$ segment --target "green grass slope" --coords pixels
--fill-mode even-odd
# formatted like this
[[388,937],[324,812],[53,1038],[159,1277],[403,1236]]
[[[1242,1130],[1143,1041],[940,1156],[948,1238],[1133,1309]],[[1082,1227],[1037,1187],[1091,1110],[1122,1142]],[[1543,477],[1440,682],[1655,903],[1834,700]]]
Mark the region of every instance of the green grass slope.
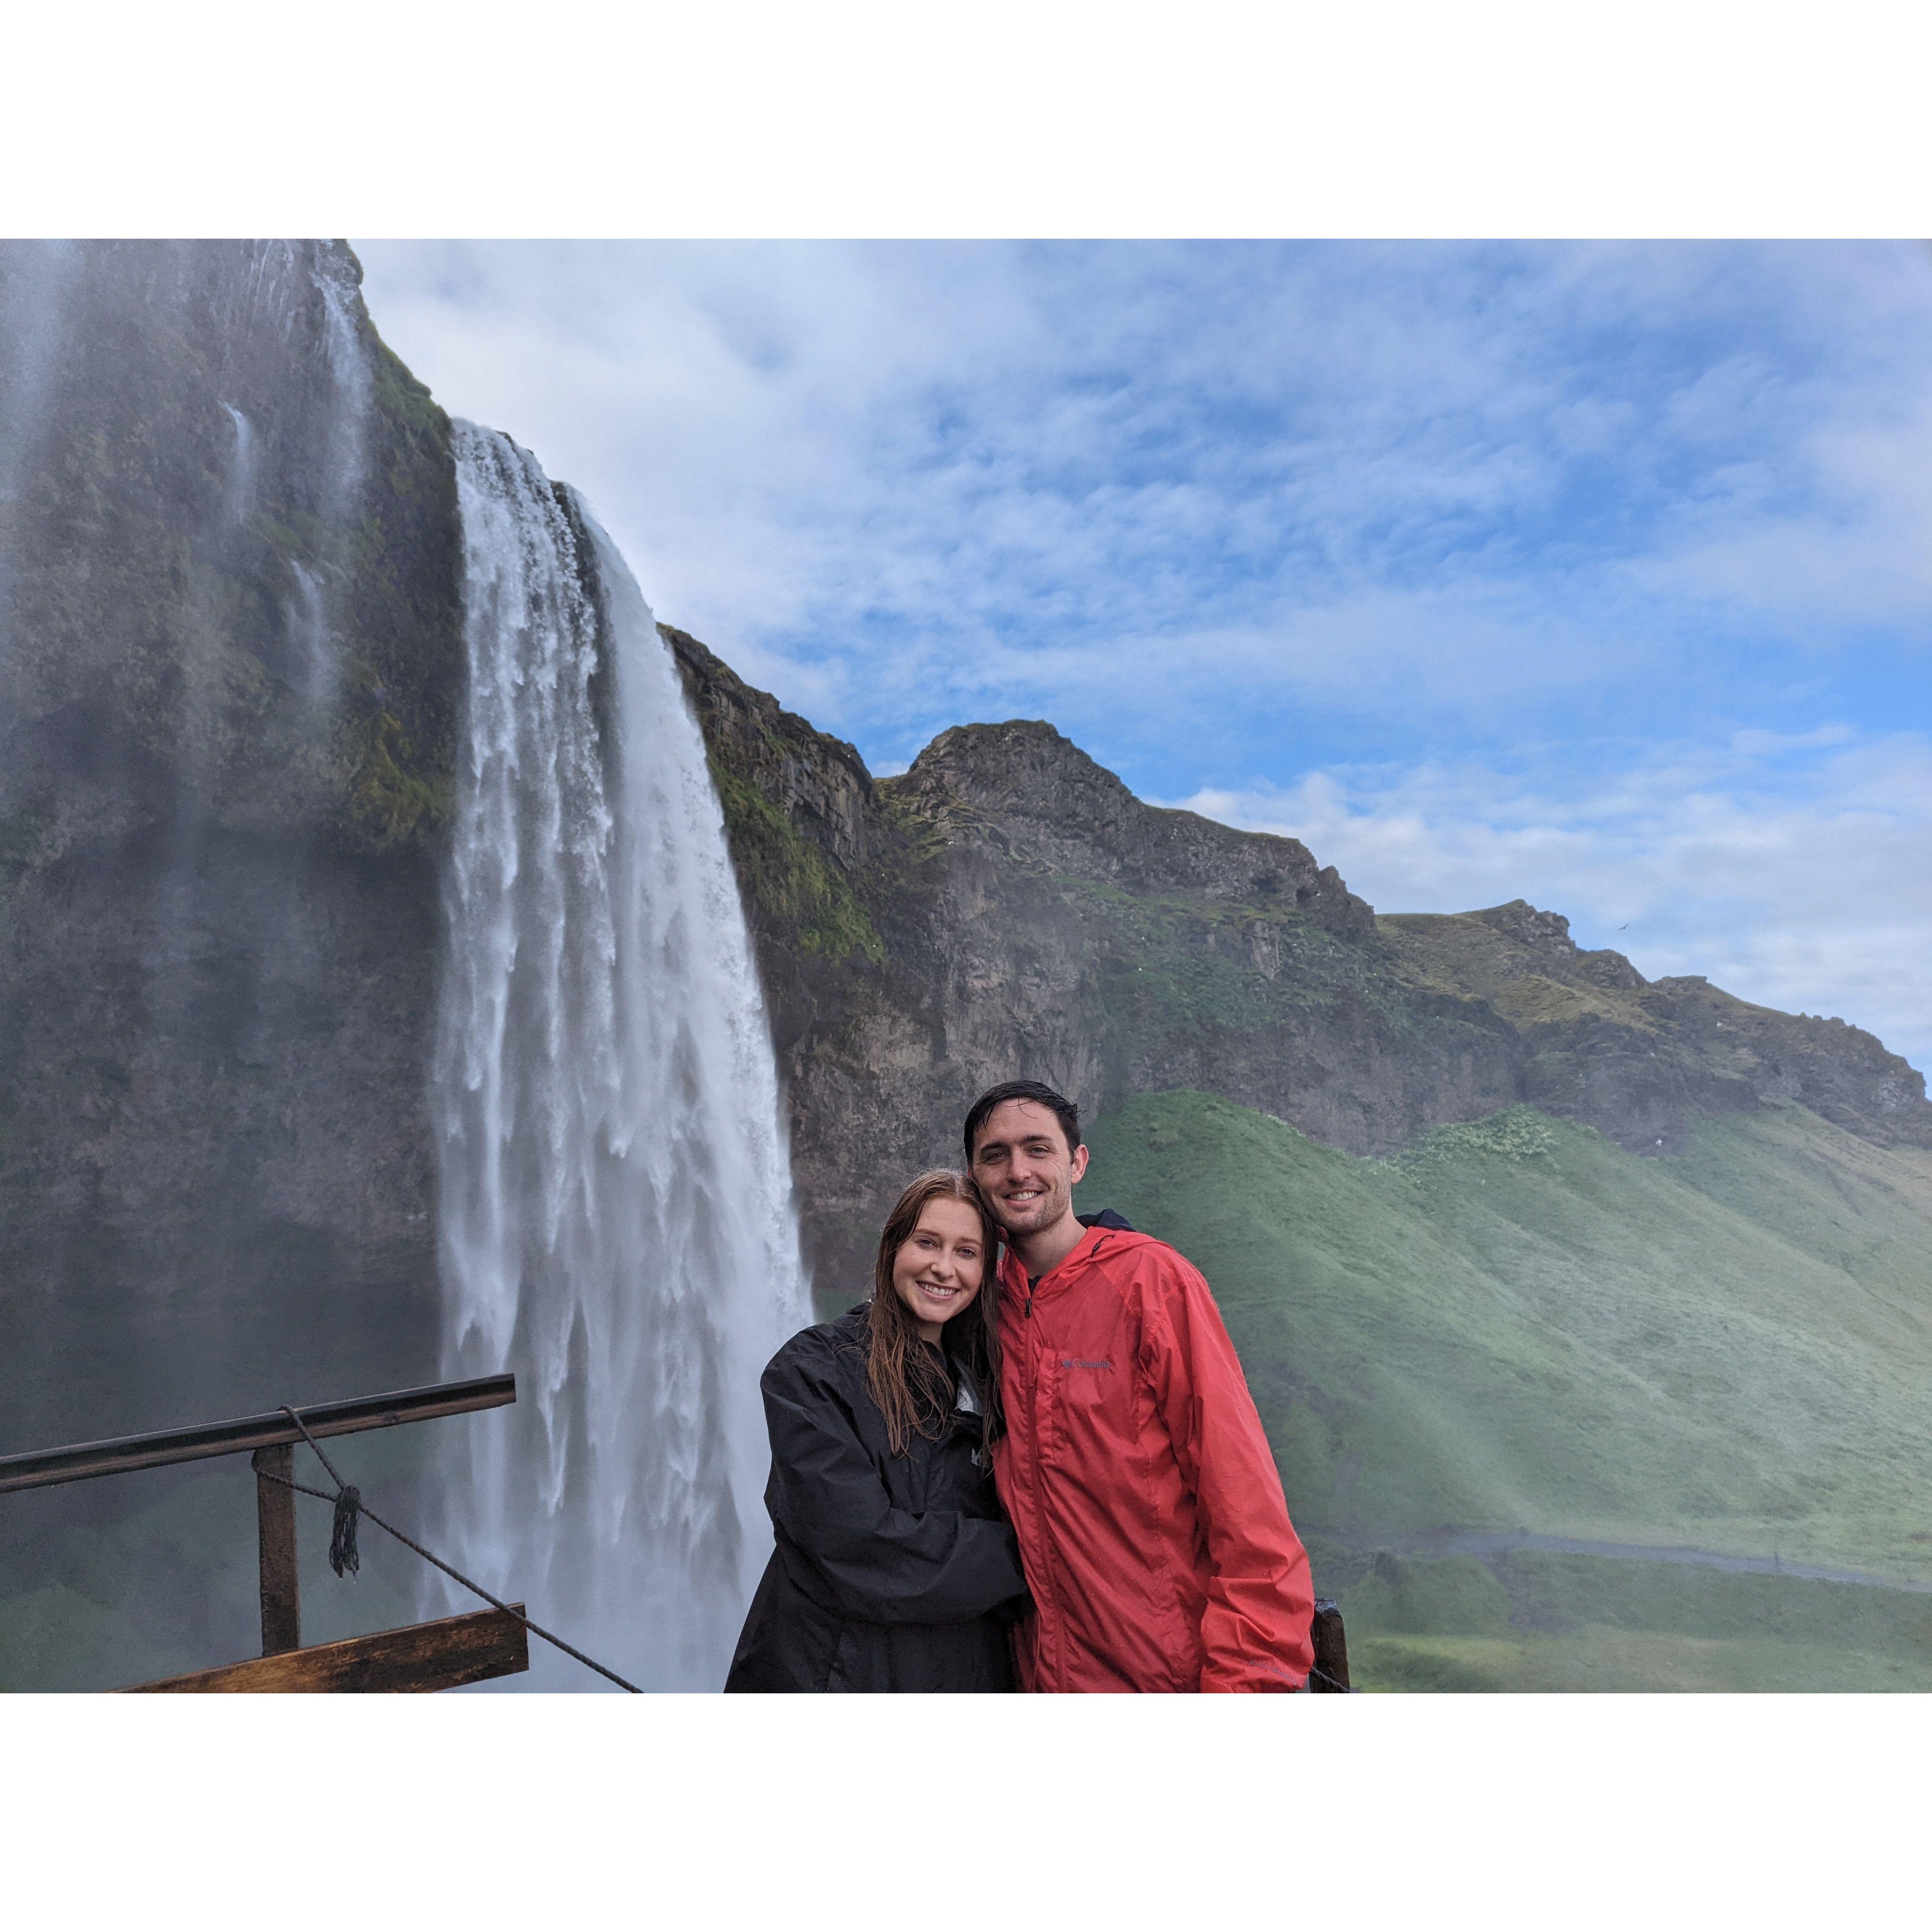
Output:
[[[1142,1096],[1096,1122],[1082,1207],[1114,1206],[1200,1264],[1222,1304],[1310,1546],[1360,1552],[1442,1528],[1482,1528],[1841,1565],[1915,1580],[1932,1577],[1932,1515],[1924,1496],[1932,1448],[1932,1154],[1875,1148],[1797,1108],[1705,1122],[1681,1159],[1634,1157],[1587,1128],[1519,1108],[1479,1124],[1438,1130],[1394,1162],[1363,1160],[1320,1146],[1280,1122],[1200,1093]],[[1483,1636],[1459,1612],[1460,1636],[1507,1646],[1528,1612]]]
[[1730,1573],[1688,1564],[1517,1550],[1486,1558],[1417,1562],[1382,1552],[1365,1560],[1325,1549],[1315,1541],[1316,1571],[1343,1604],[1355,1682],[1371,1690],[1932,1690],[1932,1596],[1901,1588],[1876,1588],[1776,1574]]

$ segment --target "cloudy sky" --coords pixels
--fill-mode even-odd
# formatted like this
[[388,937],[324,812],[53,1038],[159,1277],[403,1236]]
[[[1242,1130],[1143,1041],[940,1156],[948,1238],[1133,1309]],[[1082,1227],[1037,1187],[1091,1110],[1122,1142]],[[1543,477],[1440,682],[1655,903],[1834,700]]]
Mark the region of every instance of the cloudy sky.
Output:
[[888,772],[952,723],[1043,716],[1150,800],[1300,837],[1382,910],[1458,910],[1520,896],[1568,914],[1582,944],[1617,945],[1648,975],[1700,971],[1749,999],[1849,1018],[1932,1066],[1932,254],[1914,245],[430,244],[360,243],[376,324],[449,410],[508,431],[584,494],[624,549],[656,610]]

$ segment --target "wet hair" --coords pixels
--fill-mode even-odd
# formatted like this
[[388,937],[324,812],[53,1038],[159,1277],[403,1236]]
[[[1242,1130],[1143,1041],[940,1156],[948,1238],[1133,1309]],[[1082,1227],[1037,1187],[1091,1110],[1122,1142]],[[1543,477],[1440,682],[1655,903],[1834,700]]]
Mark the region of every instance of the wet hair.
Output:
[[1030,1102],[1049,1109],[1059,1121],[1070,1154],[1082,1144],[1077,1106],[1052,1088],[1035,1081],[1014,1081],[1000,1084],[987,1090],[975,1102],[966,1117],[964,1130],[964,1150],[969,1170],[975,1156],[976,1137],[993,1112],[1000,1106],[1011,1101]]
[[[998,1229],[976,1186],[967,1174],[941,1168],[922,1173],[906,1187],[889,1216],[879,1240],[872,1297],[867,1305],[867,1384],[885,1420],[891,1454],[904,1455],[913,1434],[936,1441],[943,1432],[957,1396],[950,1366],[955,1364],[970,1375],[981,1407],[981,1454],[987,1456],[1001,1431],[997,1317]],[[893,1287],[892,1272],[899,1251],[915,1232],[927,1204],[940,1198],[959,1201],[971,1208],[980,1221],[983,1258],[981,1285],[971,1304],[942,1326],[944,1343],[938,1352],[922,1340],[916,1318]]]

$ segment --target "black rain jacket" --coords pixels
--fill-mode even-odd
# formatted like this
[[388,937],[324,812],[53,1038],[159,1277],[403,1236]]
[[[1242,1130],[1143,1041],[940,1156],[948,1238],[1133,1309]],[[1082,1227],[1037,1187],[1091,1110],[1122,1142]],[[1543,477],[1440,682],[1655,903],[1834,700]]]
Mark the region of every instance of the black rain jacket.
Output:
[[802,1330],[779,1350],[760,1379],[773,1456],[766,1498],[777,1546],[753,1600],[724,1687],[727,1691],[980,1692],[1014,1689],[1008,1627],[1026,1606],[1016,1540],[999,1506],[991,1471],[977,1466],[981,1426],[968,1378],[948,1358],[962,1396],[937,1441],[914,1435],[906,1455],[890,1454],[884,1417],[866,1387],[866,1316],[862,1306],[836,1322]]

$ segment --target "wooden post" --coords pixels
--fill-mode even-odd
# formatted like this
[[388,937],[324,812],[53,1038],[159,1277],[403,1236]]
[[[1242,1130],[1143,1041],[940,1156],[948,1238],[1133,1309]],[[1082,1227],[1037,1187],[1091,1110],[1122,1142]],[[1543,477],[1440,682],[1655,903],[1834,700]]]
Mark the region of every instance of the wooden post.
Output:
[[1312,1633],[1317,1676],[1312,1673],[1307,1687],[1311,1692],[1341,1693],[1352,1689],[1343,1623],[1340,1608],[1332,1599],[1318,1599],[1314,1606]]
[[294,1490],[288,1486],[293,1472],[293,1446],[284,1444],[258,1448],[251,1458],[256,1476],[260,1546],[260,1581],[263,1656],[271,1656],[301,1647]]

